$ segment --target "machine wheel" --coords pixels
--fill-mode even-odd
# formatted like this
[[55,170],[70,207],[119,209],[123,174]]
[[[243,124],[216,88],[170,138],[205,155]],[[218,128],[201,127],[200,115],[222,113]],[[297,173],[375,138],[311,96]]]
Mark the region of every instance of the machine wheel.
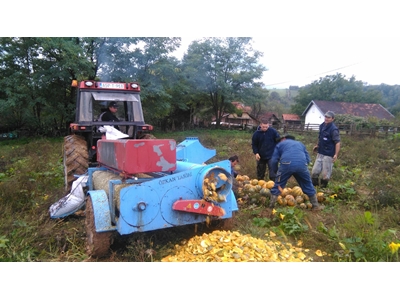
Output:
[[97,258],[105,256],[109,251],[112,241],[112,236],[113,232],[96,232],[95,227],[94,212],[93,207],[92,200],[90,196],[86,197],[86,215],[85,224],[87,237],[86,238],[86,248],[87,254],[93,257],[97,257]]
[[72,183],[76,178],[74,175],[81,175],[86,173],[89,165],[89,156],[87,147],[87,143],[83,137],[78,135],[71,135],[64,137],[63,152],[64,173],[65,181],[65,188],[66,192],[71,191]]

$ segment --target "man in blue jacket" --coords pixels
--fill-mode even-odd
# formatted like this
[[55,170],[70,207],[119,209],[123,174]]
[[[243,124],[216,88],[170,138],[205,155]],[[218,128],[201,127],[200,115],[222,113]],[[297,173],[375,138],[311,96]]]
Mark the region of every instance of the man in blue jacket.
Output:
[[[339,130],[333,122],[336,115],[331,111],[325,112],[325,121],[320,125],[319,130],[318,144],[313,148],[313,152],[318,152],[311,174],[313,184],[316,186],[320,185],[322,188],[326,188],[331,177],[333,165],[337,158],[339,153],[341,144],[340,139]],[[319,178],[321,174],[321,181],[319,184]]]
[[272,168],[271,162],[271,158],[275,148],[277,141],[276,141],[280,136],[277,130],[270,126],[267,120],[263,119],[258,129],[254,133],[252,137],[252,149],[256,159],[257,163],[257,170],[256,168],[257,175],[257,179],[260,180],[265,179],[266,167],[268,163],[269,179],[275,182],[275,173]]
[[274,187],[271,190],[270,209],[274,208],[277,198],[281,192],[280,190],[285,188],[287,182],[292,175],[294,177],[304,193],[308,196],[312,205],[312,210],[320,210],[324,208],[323,206],[319,204],[316,195],[316,191],[312,183],[310,173],[307,167],[311,160],[306,148],[303,143],[296,141],[294,137],[289,135],[285,135],[278,139],[279,142],[275,148],[271,160],[271,164],[274,172],[276,172],[276,178]]

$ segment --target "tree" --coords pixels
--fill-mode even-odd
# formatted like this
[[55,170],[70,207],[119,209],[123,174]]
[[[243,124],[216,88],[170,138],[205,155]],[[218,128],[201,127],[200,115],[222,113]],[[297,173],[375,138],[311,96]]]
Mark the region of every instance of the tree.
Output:
[[150,121],[162,119],[166,116],[173,110],[175,106],[184,106],[179,98],[172,98],[170,92],[173,87],[179,80],[178,60],[169,56],[180,44],[180,38],[168,38],[137,37],[133,38],[97,38],[95,43],[97,46],[95,49],[95,61],[97,65],[98,72],[97,76],[104,81],[115,81],[128,82],[137,81],[141,86],[141,96],[145,119]]
[[253,50],[250,37],[236,38],[229,37],[227,38],[206,38],[202,40],[193,42],[189,47],[187,53],[183,56],[182,67],[186,81],[195,95],[196,107],[203,107],[215,117],[217,129],[218,128],[224,112],[231,108],[231,102],[240,100],[245,102],[254,99],[254,95],[250,92],[262,86],[254,80],[261,79],[262,75],[266,68],[257,62],[263,54],[261,52]]
[[357,81],[353,75],[349,80],[343,75],[339,73],[333,75],[329,75],[299,89],[299,94],[294,99],[295,103],[292,107],[292,112],[301,115],[312,100],[320,100],[338,102],[371,103],[382,103],[382,97],[378,90],[365,90],[364,85],[362,81]]
[[37,134],[51,134],[63,128],[70,111],[74,111],[70,106],[71,95],[70,83],[77,73],[89,72],[90,65],[87,61],[77,38],[26,38],[12,37],[0,39],[0,83],[4,91],[0,99],[0,112],[3,116],[0,122],[4,125],[15,129],[24,127]]
[[164,116],[170,113],[171,107],[178,102],[169,95],[168,91],[175,84],[177,75],[176,67],[178,63],[176,59],[168,56],[180,44],[180,38],[104,38],[100,37],[72,38],[13,38],[0,38],[0,83],[2,87],[0,94],[0,113],[4,116],[0,122],[0,126],[14,129],[26,127],[30,132],[49,135],[65,130],[67,125],[74,119],[76,98],[71,87],[72,79],[82,80],[87,79],[109,81],[120,81],[125,82],[138,81],[144,89],[142,94],[144,113],[148,112],[155,116]]

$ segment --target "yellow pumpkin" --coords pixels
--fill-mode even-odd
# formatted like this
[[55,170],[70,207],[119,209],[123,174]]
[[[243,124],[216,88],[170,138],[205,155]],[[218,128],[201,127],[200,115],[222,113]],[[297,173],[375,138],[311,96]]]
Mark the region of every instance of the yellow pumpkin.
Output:
[[266,182],[266,188],[271,189],[273,188],[275,183],[273,182],[275,181],[270,180]]
[[264,180],[259,180],[258,183],[258,185],[262,186],[261,187],[267,182]]
[[320,203],[324,201],[325,201],[325,197],[323,192],[318,192],[317,195],[317,199],[319,203],[320,201]]
[[285,196],[285,200],[286,198],[287,204],[288,206],[292,206],[292,207],[296,205],[296,201],[294,197],[292,197],[294,196],[289,194]]
[[238,174],[236,178],[237,181],[244,181],[244,179],[242,175]]
[[296,186],[292,188],[291,193],[292,195],[296,197],[296,196],[300,196],[304,193],[303,192],[300,186]]
[[252,185],[254,186],[258,185],[258,180],[256,179],[252,179],[251,182]]
[[287,206],[287,199],[286,198],[282,198],[282,206]]
[[285,188],[281,190],[281,193],[282,197],[286,197],[286,195],[290,194],[290,190],[287,188]]

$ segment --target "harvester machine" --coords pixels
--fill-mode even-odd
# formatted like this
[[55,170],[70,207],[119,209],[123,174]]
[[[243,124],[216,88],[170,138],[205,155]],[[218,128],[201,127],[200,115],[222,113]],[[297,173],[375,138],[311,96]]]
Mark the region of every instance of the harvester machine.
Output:
[[88,168],[88,174],[86,200],[86,218],[87,246],[88,254],[94,257],[100,257],[106,255],[111,245],[115,233],[123,235],[199,223],[208,223],[214,220],[229,221],[238,209],[236,199],[232,189],[232,181],[230,161],[226,160],[205,164],[217,154],[215,150],[205,148],[196,137],[188,137],[178,145],[174,139],[130,139],[110,140],[102,139],[97,142],[97,156],[98,166]]

